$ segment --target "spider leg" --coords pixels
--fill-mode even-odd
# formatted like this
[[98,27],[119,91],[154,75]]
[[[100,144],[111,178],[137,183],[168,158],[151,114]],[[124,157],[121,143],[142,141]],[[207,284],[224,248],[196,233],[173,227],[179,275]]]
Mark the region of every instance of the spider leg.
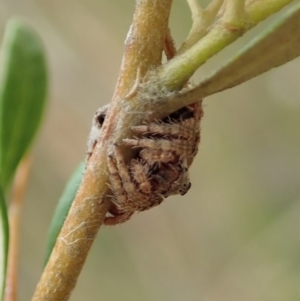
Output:
[[116,225],[122,223],[123,223],[129,220],[134,212],[124,212],[118,211],[120,212],[115,212],[110,216],[106,216],[104,220],[104,225],[113,226],[111,225]]
[[195,127],[195,118],[191,118],[187,119],[180,122],[162,123],[153,123],[135,126],[131,126],[131,130],[137,133],[144,134],[158,134],[164,136],[170,136],[180,138],[184,138],[188,140],[191,139],[197,135],[197,127]]
[[151,193],[151,184],[149,180],[150,175],[149,174],[149,166],[146,162],[142,162],[141,160],[132,159],[130,165],[130,171],[132,176],[134,180],[138,185],[139,189],[143,192],[149,194]]
[[128,197],[125,190],[124,189],[122,183],[122,178],[120,177],[118,167],[116,163],[112,154],[109,154],[108,159],[108,166],[110,177],[110,185],[113,192],[116,197],[117,198],[112,201],[118,206],[116,207],[122,207],[127,206],[126,205],[128,201]]
[[144,208],[142,208],[144,209],[139,211],[142,211],[148,210],[150,209],[161,204],[164,199],[164,197],[162,195],[158,194],[152,194],[149,199],[148,204],[148,206]]
[[185,157],[189,155],[190,155],[190,153],[194,151],[195,145],[194,141],[191,141],[179,139],[171,139],[173,140],[165,139],[156,139],[143,138],[139,139],[123,139],[123,143],[129,146],[141,148],[146,148],[159,150],[167,152],[173,152],[179,156],[181,157]]
[[121,184],[123,191],[118,190],[120,194],[127,194],[127,200],[121,205],[124,206],[126,210],[123,211],[143,211],[149,208],[151,202],[150,199],[151,194],[147,194],[140,191],[138,189],[131,177],[129,169],[125,163],[119,147],[115,145],[114,150],[116,165],[119,177],[121,180]]
[[[162,195],[153,192],[152,185],[150,181],[151,177],[149,169],[149,165],[147,163],[132,159],[131,164],[131,173],[133,178],[137,183],[139,188],[143,193],[147,194],[148,198],[146,204],[143,206],[139,207],[138,211],[144,211],[152,208],[160,204],[164,199]],[[144,194],[143,197],[145,197]]]
[[169,151],[165,151],[158,149],[153,149],[145,148],[140,151],[140,156],[150,165],[165,163],[171,162],[175,162],[177,157],[174,153],[174,152]]

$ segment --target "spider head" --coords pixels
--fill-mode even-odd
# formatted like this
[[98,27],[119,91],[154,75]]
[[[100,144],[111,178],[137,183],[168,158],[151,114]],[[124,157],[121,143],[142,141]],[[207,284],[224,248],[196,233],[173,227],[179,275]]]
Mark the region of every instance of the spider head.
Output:
[[178,190],[179,194],[183,196],[184,195],[187,193],[191,186],[191,183],[189,182],[185,182],[187,183],[184,183],[180,186]]

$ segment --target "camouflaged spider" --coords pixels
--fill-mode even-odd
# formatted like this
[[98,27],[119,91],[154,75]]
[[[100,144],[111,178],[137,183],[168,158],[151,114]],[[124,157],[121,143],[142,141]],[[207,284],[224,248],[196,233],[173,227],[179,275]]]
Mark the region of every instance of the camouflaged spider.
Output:
[[[198,150],[198,146],[200,139],[200,120],[203,115],[201,100],[188,107],[185,107],[171,114],[165,118],[159,121],[143,125],[133,126],[132,131],[140,135],[142,138],[128,139],[123,139],[123,144],[139,149],[136,158],[131,160],[127,166],[124,161],[118,145],[114,145],[108,157],[108,166],[110,177],[110,186],[114,194],[112,201],[112,205],[109,211],[110,215],[106,217],[105,224],[109,225],[113,225],[127,221],[135,211],[144,211],[159,205],[167,196],[179,194],[183,195],[188,191],[191,186],[188,169],[192,162]],[[97,142],[96,138],[105,118],[109,106],[105,106],[97,110],[93,123],[88,145],[88,155],[91,154],[94,146]]]

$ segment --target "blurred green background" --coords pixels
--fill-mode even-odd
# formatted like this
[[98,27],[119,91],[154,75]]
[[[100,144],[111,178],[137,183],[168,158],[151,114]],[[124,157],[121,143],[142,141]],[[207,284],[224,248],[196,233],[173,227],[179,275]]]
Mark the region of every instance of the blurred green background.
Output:
[[[283,301],[299,300],[299,256],[300,163],[299,159],[300,143],[300,58],[240,86],[205,99],[205,115],[202,125],[202,138],[200,151],[191,170],[192,188],[185,197],[170,197],[160,206],[148,212],[135,215],[130,222],[122,226],[102,228],[89,256],[71,300],[102,300],[111,301],[120,300],[227,301]],[[0,38],[2,39],[6,21],[12,16],[21,16],[39,32],[46,46],[50,70],[50,103],[44,124],[34,150],[34,162],[22,220],[20,278],[20,301],[30,300],[42,270],[48,227],[58,199],[69,176],[85,155],[86,141],[95,109],[110,101],[116,81],[124,47],[124,41],[131,22],[135,1],[89,0],[0,0]],[[170,25],[178,46],[183,40],[191,25],[190,14],[185,1],[179,0],[174,2]],[[218,66],[232,53],[263,28],[262,24],[208,63],[195,77],[195,83],[209,71]]]

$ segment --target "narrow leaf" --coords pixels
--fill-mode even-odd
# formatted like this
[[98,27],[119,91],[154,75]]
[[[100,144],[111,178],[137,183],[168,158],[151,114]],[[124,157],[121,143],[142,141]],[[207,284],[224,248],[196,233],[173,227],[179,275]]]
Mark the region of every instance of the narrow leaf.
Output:
[[6,203],[4,197],[4,195],[1,188],[0,189],[0,300],[4,299],[3,298],[5,288],[6,278],[7,263],[8,253],[9,231],[8,218]]
[[238,85],[274,68],[284,64],[300,56],[300,4],[299,2],[286,13],[282,16],[258,37],[254,39],[220,68],[204,79],[198,85],[191,89],[187,89],[170,98],[173,104],[173,111],[177,104],[178,108],[192,103],[197,99],[201,99],[213,94]]
[[273,24],[258,37],[254,39],[240,51],[221,68],[213,74],[210,78],[205,80],[206,85],[210,83],[211,87],[214,87],[215,92],[227,89],[238,85],[271,69],[282,65],[294,59],[300,55],[300,2]]
[[68,213],[77,191],[81,181],[84,170],[84,163],[80,163],[79,165],[71,176],[64,190],[56,208],[50,227],[48,236],[45,263],[46,264],[48,260],[56,241],[57,237],[59,234],[66,217]]
[[0,166],[0,172],[1,180],[4,190],[6,190],[12,179],[18,165],[20,161],[30,146],[39,126],[45,106],[47,79],[47,73],[44,49],[41,41],[37,33],[27,25],[16,19],[12,19],[7,24],[2,45],[0,61]]

